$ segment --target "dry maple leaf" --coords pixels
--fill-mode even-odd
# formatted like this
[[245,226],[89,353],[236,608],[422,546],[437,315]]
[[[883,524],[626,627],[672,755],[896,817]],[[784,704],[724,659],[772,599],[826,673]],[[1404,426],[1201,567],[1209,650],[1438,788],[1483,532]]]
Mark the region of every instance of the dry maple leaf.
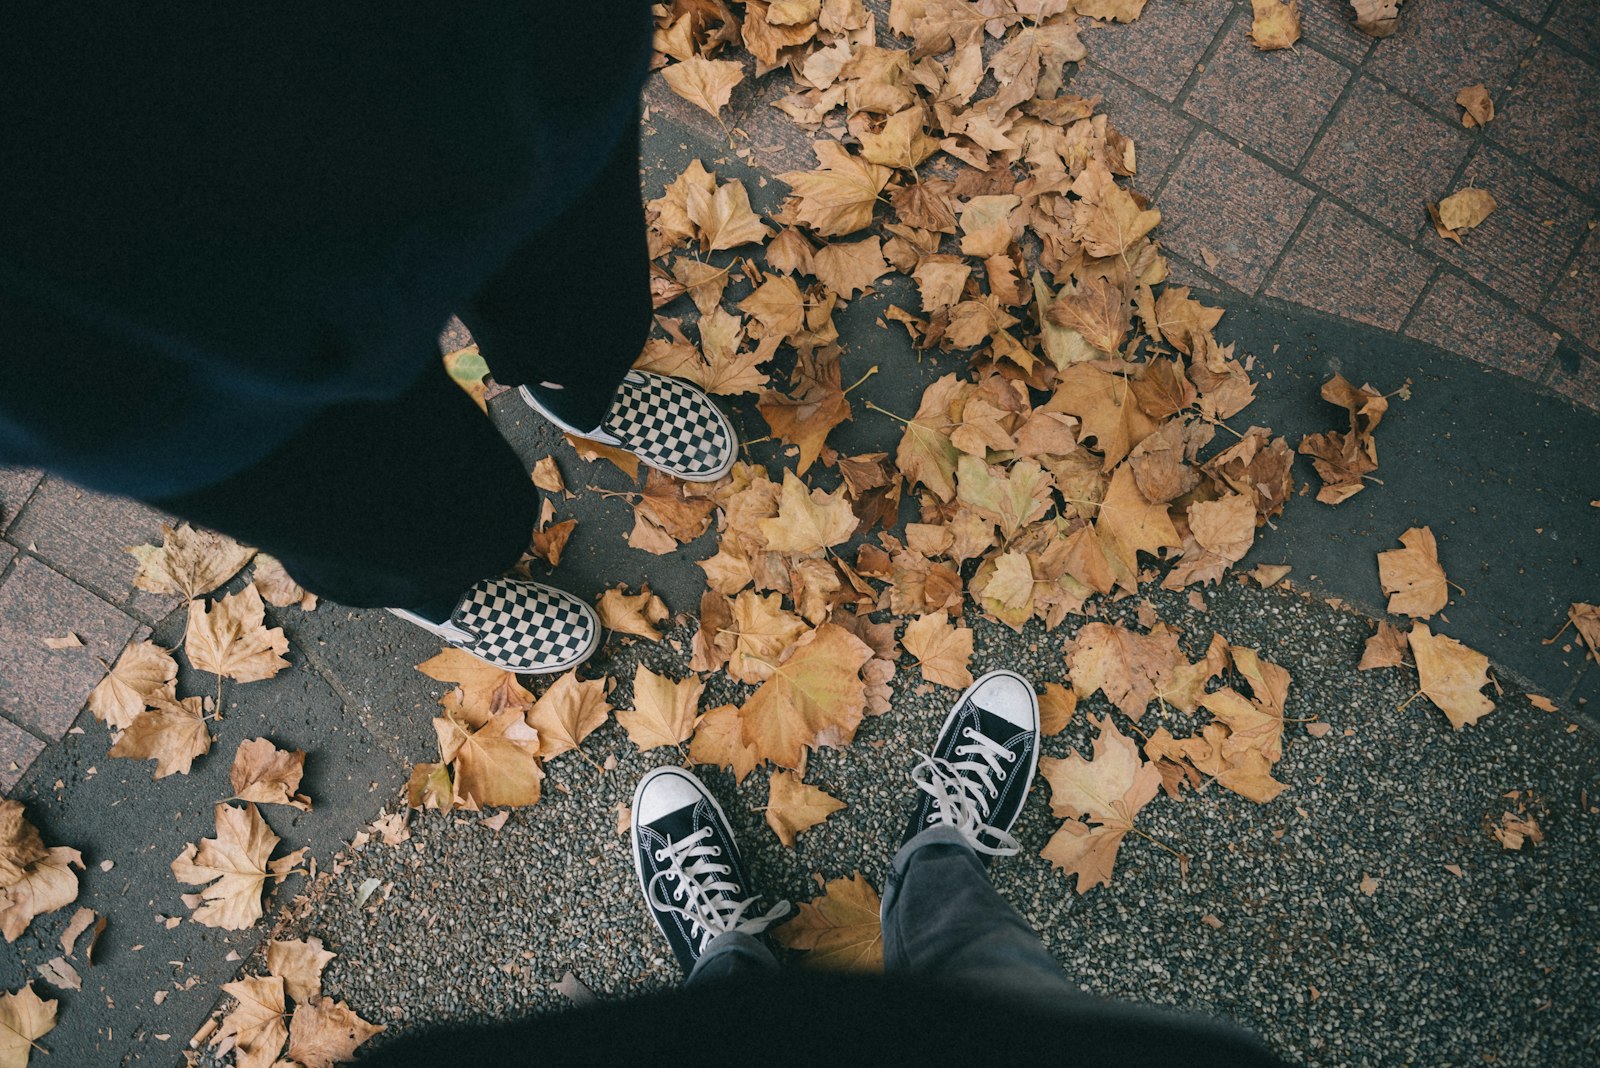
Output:
[[1367,384],[1358,389],[1340,375],[1336,375],[1321,387],[1320,394],[1324,400],[1345,408],[1349,416],[1350,431],[1309,435],[1302,439],[1298,452],[1313,457],[1313,465],[1324,485],[1317,495],[1318,501],[1332,505],[1339,504],[1365,487],[1364,476],[1377,469],[1378,463],[1374,433],[1388,407],[1387,399]]
[[579,747],[583,739],[605,722],[612,708],[606,699],[606,679],[579,680],[573,671],[559,676],[538,700],[526,717],[528,724],[539,732],[539,758],[548,759]]
[[955,626],[944,612],[922,616],[908,625],[901,639],[903,646],[915,657],[924,679],[962,691],[972,684],[973,678],[969,669],[973,648],[974,633],[968,628]]
[[700,232],[702,253],[732,248],[742,244],[763,242],[774,233],[751,208],[747,192],[741,181],[734,179],[716,186],[714,192],[699,186],[689,188],[686,206],[688,217]]
[[1377,38],[1386,37],[1395,33],[1399,26],[1399,7],[1405,0],[1348,0],[1354,15],[1354,23],[1356,28],[1369,36]]
[[1418,618],[1428,618],[1443,609],[1449,600],[1448,582],[1437,558],[1437,544],[1430,527],[1412,527],[1399,536],[1399,540],[1405,548],[1380,552],[1377,556],[1382,590],[1391,596],[1386,609],[1392,614],[1403,614]]
[[1367,639],[1361,659],[1357,666],[1358,670],[1369,670],[1377,668],[1400,666],[1403,662],[1406,640],[1405,635],[1389,622],[1379,622],[1375,633]]
[[876,132],[869,131],[861,133],[862,158],[870,163],[901,169],[914,169],[939,149],[939,142],[927,134],[925,129],[927,117],[922,106],[912,106],[890,116]]
[[1077,893],[1082,894],[1097,885],[1109,885],[1122,839],[1133,827],[1134,816],[1154,797],[1160,787],[1160,775],[1153,764],[1142,760],[1133,741],[1122,735],[1110,718],[1090,719],[1098,729],[1091,761],[1075,751],[1066,759],[1040,758],[1039,771],[1050,784],[1052,813],[1067,818],[1040,853],[1069,876],[1077,876]]
[[1480,83],[1460,89],[1454,101],[1465,110],[1461,118],[1463,126],[1467,128],[1480,127],[1485,125],[1495,117],[1495,111],[1493,101],[1485,86]]
[[291,873],[306,851],[302,848],[276,860],[268,860],[280,840],[270,829],[253,804],[240,807],[224,803],[215,807],[216,836],[187,846],[171,866],[174,876],[182,883],[206,886],[196,902],[191,919],[204,925],[230,930],[246,929],[262,916],[261,890],[269,877],[279,883]]
[[15,800],[0,800],[0,888],[13,885],[22,878],[30,865],[46,857],[48,852],[37,829],[26,817],[24,804]]
[[1039,696],[1040,716],[1040,733],[1047,737],[1059,734],[1070,722],[1076,710],[1078,699],[1076,692],[1057,683],[1051,682],[1045,684],[1045,692]]
[[758,521],[758,525],[771,551],[820,557],[829,547],[846,542],[856,530],[857,520],[842,487],[830,494],[820,490],[812,490],[790,470],[785,469],[777,517]]
[[954,476],[959,453],[948,437],[957,422],[951,411],[972,387],[952,374],[947,374],[933,383],[923,392],[917,412],[908,422],[896,453],[896,464],[911,485],[922,483],[942,501],[949,502],[956,496]]
[[17,991],[0,994],[0,1068],[26,1068],[32,1050],[38,1048],[36,1040],[51,1031],[56,1026],[57,1004],[55,1000],[42,999],[32,990],[31,983],[26,983]]
[[240,682],[258,681],[273,677],[290,663],[281,655],[288,651],[288,642],[281,628],[265,627],[264,607],[260,593],[251,585],[241,591],[210,603],[209,612],[204,601],[190,601],[184,648],[191,664],[197,669],[233,678]]
[[870,225],[878,196],[893,174],[891,169],[852,156],[841,144],[831,141],[817,141],[812,146],[821,165],[817,170],[785,172],[776,176],[792,187],[797,202],[795,217],[824,237],[847,235]]
[[305,752],[280,750],[265,737],[239,743],[230,773],[230,781],[235,792],[234,799],[262,804],[285,804],[304,811],[311,811],[311,798],[297,793],[304,770]]
[[728,674],[740,681],[753,684],[766,681],[786,650],[808,629],[804,622],[782,607],[782,596],[776,593],[764,595],[751,591],[742,591],[733,602],[728,628],[735,640],[727,661]]
[[84,870],[79,850],[57,845],[46,850],[44,854],[27,865],[20,878],[0,889],[0,931],[8,942],[16,941],[35,917],[62,908],[76,900],[79,887],[78,878],[72,869]]
[[479,726],[493,716],[509,709],[525,711],[534,704],[534,695],[524,687],[514,673],[493,666],[458,648],[450,647],[415,667],[423,674],[438,681],[457,683],[457,689],[439,701],[452,715],[473,727]]
[[826,881],[821,897],[798,905],[795,917],[776,929],[773,934],[778,942],[788,948],[808,953],[807,962],[818,967],[841,970],[879,972],[884,968],[879,896],[869,882],[857,872],[850,877]]
[[722,60],[708,60],[698,55],[662,70],[662,78],[676,94],[701,108],[714,117],[728,104],[732,91],[744,78],[743,66],[738,62]]
[[890,270],[881,253],[881,238],[874,236],[854,242],[826,244],[814,253],[811,273],[831,291],[845,298],[851,298],[858,291],[867,289],[872,283]]
[[1252,0],[1253,21],[1250,33],[1252,42],[1256,48],[1264,51],[1290,48],[1301,36],[1300,0],[1289,0],[1288,4],[1279,0]]
[[598,460],[606,460],[615,466],[632,480],[637,480],[640,462],[637,456],[631,451],[567,434],[563,437],[573,448],[580,459],[592,463]]
[[1093,622],[1082,626],[1067,648],[1067,661],[1074,690],[1081,699],[1099,690],[1130,719],[1137,723],[1179,663],[1186,663],[1178,646],[1176,633],[1164,628],[1144,636],[1114,623]]
[[196,530],[186,523],[181,523],[175,528],[164,524],[162,546],[144,545],[128,549],[140,565],[133,581],[136,587],[153,593],[169,595],[176,594],[192,600],[216,589],[240,571],[255,554],[255,550],[241,545],[224,535],[204,530]]
[[836,354],[819,354],[799,356],[789,394],[771,390],[764,392],[756,406],[776,437],[799,448],[795,471],[803,474],[821,453],[826,437],[832,429],[851,417],[851,407],[842,388],[839,362]]
[[301,940],[274,940],[268,943],[266,958],[269,973],[282,979],[285,991],[295,1002],[303,1002],[320,997],[322,971],[337,955],[325,949],[321,939],[315,936]]
[[742,709],[743,741],[756,750],[758,757],[790,769],[800,768],[807,746],[842,745],[851,741],[864,713],[865,691],[859,670],[874,656],[871,647],[837,624],[825,623],[796,642]]
[[[1600,608],[1595,605],[1581,602],[1574,602],[1568,605],[1568,625],[1573,626],[1583,643],[1588,649],[1588,658],[1600,663]],[[1545,644],[1553,643],[1556,638],[1546,639]]]
[[537,731],[528,725],[521,709],[507,708],[473,729],[452,715],[433,718],[442,761],[451,764],[454,774],[454,803],[469,810],[487,807],[534,805],[540,800],[544,774],[538,760],[540,739]]
[[1115,471],[1101,503],[1095,523],[1095,528],[1108,560],[1116,566],[1115,582],[1131,591],[1137,590],[1138,552],[1157,555],[1162,548],[1176,548],[1180,542],[1165,505],[1148,502],[1139,491],[1131,468],[1124,464]]
[[153,777],[158,779],[174,774],[188,774],[195,758],[208,752],[214,740],[208,729],[202,699],[197,696],[175,701],[163,691],[157,691],[146,698],[151,707],[137,716],[110,749],[109,755],[117,758],[152,759],[158,761]]
[[237,1004],[221,1021],[211,1043],[225,1051],[230,1045],[234,1049],[236,1068],[269,1068],[276,1063],[289,1034],[285,1019],[285,983],[279,976],[248,976],[222,985],[223,992],[233,997]]
[[1074,235],[1090,256],[1111,257],[1123,254],[1161,221],[1159,210],[1142,208],[1132,193],[1116,184],[1103,163],[1096,160],[1090,163],[1073,183],[1072,190],[1083,198],[1073,205]]
[[677,551],[678,545],[694,540],[708,529],[715,504],[711,499],[691,495],[686,483],[651,468],[647,475],[645,485],[634,503],[635,525],[627,540],[630,546],[660,555]]
[[639,636],[658,643],[663,633],[655,626],[670,615],[664,603],[645,583],[638,594],[627,594],[624,586],[609,588],[603,592],[596,606],[601,623],[608,629],[618,633]]
[[766,822],[786,847],[793,849],[798,834],[824,821],[829,815],[846,807],[843,803],[820,789],[802,782],[800,775],[788,770],[776,770],[769,777],[769,797],[765,812]]
[[678,682],[656,674],[640,664],[636,669],[633,686],[634,706],[633,710],[617,710],[616,718],[626,731],[630,740],[642,751],[667,746],[675,746],[689,738],[693,732],[700,698],[704,685],[702,681],[692,677]]
[[1434,635],[1424,623],[1413,623],[1408,636],[1411,651],[1419,673],[1419,691],[1444,713],[1457,731],[1495,710],[1494,702],[1480,692],[1489,683],[1487,658],[1446,635]]
[[255,558],[255,565],[251,582],[266,603],[279,607],[296,607],[309,612],[316,608],[318,601],[317,595],[309,592],[291,577],[277,558],[265,553],[258,553]]
[[145,708],[150,695],[160,692],[172,699],[178,664],[168,651],[150,641],[141,641],[129,644],[105,678],[89,694],[88,705],[94,716],[116,731],[126,729]]
[[534,532],[531,547],[533,553],[553,568],[559,565],[566,546],[577,525],[577,520],[570,519],[546,526]]
[[690,744],[689,756],[692,763],[709,765],[731,769],[738,784],[761,762],[754,747],[746,744],[743,739],[743,729],[738,708],[731,705],[724,705],[710,711],[701,716]]
[[1499,825],[1490,825],[1490,830],[1493,836],[1505,850],[1514,851],[1520,850],[1525,843],[1541,844],[1544,838],[1542,829],[1532,816],[1520,816],[1511,812],[1503,812]]
[[354,1060],[356,1048],[386,1028],[382,1025],[373,1024],[362,1019],[345,1003],[324,997],[297,1005],[289,1027],[289,1058],[305,1068],[330,1068],[337,1063]]
[[1157,429],[1157,423],[1143,412],[1127,379],[1083,362],[1071,366],[1061,373],[1054,396],[1044,410],[1062,412],[1078,417],[1082,425],[1079,439],[1103,455],[1103,470],[1110,471],[1127,456],[1132,449]]

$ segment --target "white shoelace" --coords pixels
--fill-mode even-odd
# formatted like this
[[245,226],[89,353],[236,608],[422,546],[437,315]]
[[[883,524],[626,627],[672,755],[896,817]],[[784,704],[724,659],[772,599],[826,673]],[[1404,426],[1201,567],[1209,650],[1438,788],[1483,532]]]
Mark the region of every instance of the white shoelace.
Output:
[[923,759],[911,772],[915,784],[934,799],[935,810],[928,820],[930,825],[940,823],[954,827],[975,850],[994,856],[1010,856],[1019,852],[1019,843],[1007,832],[986,823],[993,802],[999,793],[994,780],[1005,780],[1008,773],[1004,764],[1014,762],[1018,754],[969,726],[961,734],[971,742],[955,748],[956,756],[979,758],[953,761],[921,754]]
[[[742,887],[723,878],[731,873],[731,866],[715,862],[722,852],[721,847],[705,842],[713,829],[708,825],[678,842],[671,842],[653,854],[657,862],[665,862],[668,866],[654,875],[648,883],[647,894],[654,907],[684,917],[691,924],[691,935],[699,940],[702,949],[709,937],[732,931],[756,935],[789,912],[789,901],[779,901],[764,915],[746,918],[746,913],[755,905],[756,897],[735,899]],[[665,879],[674,879],[677,885],[671,892],[671,901],[662,900],[657,887]]]

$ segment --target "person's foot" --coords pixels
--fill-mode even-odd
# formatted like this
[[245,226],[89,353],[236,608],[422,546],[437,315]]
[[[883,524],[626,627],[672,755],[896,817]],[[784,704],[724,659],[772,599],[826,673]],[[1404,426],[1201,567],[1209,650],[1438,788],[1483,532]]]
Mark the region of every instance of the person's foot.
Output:
[[585,428],[574,426],[561,415],[560,392],[546,387],[523,385],[519,391],[523,401],[563,430],[578,437],[629,450],[650,467],[689,482],[714,482],[728,473],[737,458],[738,440],[730,421],[702,390],[685,380],[636,370],[628,372],[609,410],[599,427]]
[[781,901],[763,915],[751,916],[759,895],[754,894],[727,820],[719,804],[693,774],[676,767],[660,767],[642,777],[633,796],[631,841],[635,865],[646,904],[687,975],[715,936],[732,930],[757,935],[789,911],[789,902]]
[[458,648],[495,667],[519,673],[541,674],[565,671],[586,661],[597,647],[602,628],[593,608],[564,591],[529,581],[508,578],[486,579],[469,590],[449,619],[438,623],[403,609],[392,608],[388,611],[425,629]]
[[1017,854],[1019,845],[1009,833],[1021,811],[1037,769],[1040,709],[1031,683],[1013,671],[997,670],[981,676],[963,693],[945,721],[932,751],[913,769],[912,778],[920,790],[904,841],[935,825],[953,826],[982,858]]

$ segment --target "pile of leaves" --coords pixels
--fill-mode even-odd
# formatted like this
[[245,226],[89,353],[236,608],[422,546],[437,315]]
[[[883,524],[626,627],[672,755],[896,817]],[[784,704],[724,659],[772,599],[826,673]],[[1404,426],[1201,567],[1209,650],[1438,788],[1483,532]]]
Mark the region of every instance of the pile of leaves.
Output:
[[[337,955],[325,949],[319,937],[300,940],[275,940],[267,944],[265,955],[267,975],[246,975],[222,987],[236,1002],[209,1038],[219,1057],[233,1052],[236,1068],[265,1068],[289,1062],[305,1068],[324,1068],[354,1059],[357,1047],[386,1028],[362,1019],[349,1006],[322,993],[322,971]],[[287,1041],[287,1061],[278,1060]]]

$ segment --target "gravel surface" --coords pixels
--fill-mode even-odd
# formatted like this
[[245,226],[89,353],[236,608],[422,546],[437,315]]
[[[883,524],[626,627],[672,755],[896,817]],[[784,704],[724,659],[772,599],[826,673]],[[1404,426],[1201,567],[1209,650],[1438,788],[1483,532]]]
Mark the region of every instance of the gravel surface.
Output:
[[[1278,776],[1292,788],[1261,807],[1214,786],[1179,803],[1160,796],[1140,814],[1141,828],[1192,859],[1185,881],[1172,854],[1136,836],[1125,841],[1113,885],[1081,895],[1037,853],[1055,828],[1044,784],[1034,790],[1017,830],[1024,853],[996,866],[996,885],[1032,920],[1069,974],[1094,993],[1218,1013],[1254,1028],[1289,1059],[1320,1065],[1416,1064],[1593,1065],[1600,1047],[1600,891],[1593,877],[1600,817],[1600,741],[1560,716],[1533,710],[1509,683],[1494,715],[1459,734],[1422,698],[1401,709],[1416,683],[1411,670],[1354,671],[1370,623],[1294,591],[1229,585],[1209,592],[1210,612],[1202,615],[1177,595],[1151,597],[1197,657],[1214,629],[1293,671],[1288,717],[1324,719],[1333,729],[1319,740],[1291,723]],[[341,954],[328,971],[328,989],[395,1035],[426,1020],[481,1019],[569,1006],[556,985],[568,970],[603,998],[621,997],[678,983],[678,970],[643,908],[616,815],[641,774],[672,753],[639,754],[612,722],[584,743],[594,765],[571,753],[551,763],[542,804],[512,813],[499,832],[479,825],[479,814],[417,814],[404,845],[367,844],[299,906],[285,930],[320,935]],[[913,748],[928,745],[954,693],[901,672],[894,711],[865,723],[851,748],[815,754],[806,778],[850,805],[786,850],[762,821],[764,772],[736,787],[727,773],[700,769],[727,809],[753,870],[770,894],[807,900],[823,878],[861,871],[878,886],[902,825]],[[1023,636],[980,621],[974,667],[1012,665],[1040,682],[1065,679],[1061,648],[1074,621],[1050,635],[1032,626]],[[690,629],[680,628],[662,645],[614,638],[590,670],[619,679],[613,702],[626,708],[635,663],[681,676]],[[1486,829],[1508,806],[1507,791],[1531,791],[1546,841],[1521,853],[1505,852]],[[1088,716],[1109,710],[1096,696],[1043,749],[1050,756],[1089,748]],[[705,706],[749,692],[720,678],[710,683]],[[1109,610],[1131,620],[1132,600]],[[1173,714],[1174,733],[1187,734],[1185,717]]]

